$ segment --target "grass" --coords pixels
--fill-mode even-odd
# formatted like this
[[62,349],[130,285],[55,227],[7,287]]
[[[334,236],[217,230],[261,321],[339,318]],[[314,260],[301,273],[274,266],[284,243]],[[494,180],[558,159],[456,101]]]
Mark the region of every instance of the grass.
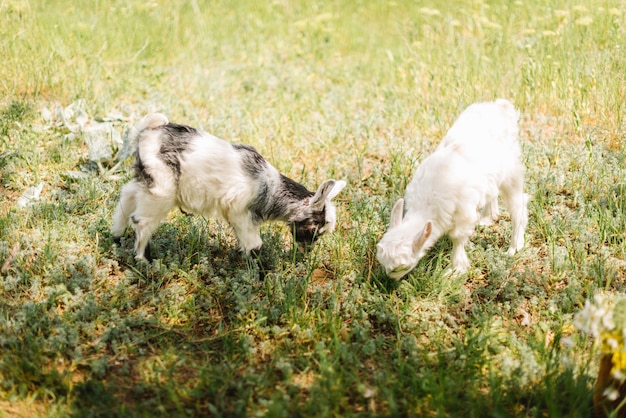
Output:
[[[238,2],[41,1],[7,0],[0,3],[0,263],[0,416],[589,416],[597,362],[589,341],[573,332],[572,317],[595,291],[625,292],[625,191],[626,15],[621,0],[540,1],[362,2],[346,1]],[[287,229],[279,224],[263,227],[263,256],[271,263],[264,273],[237,254],[235,239],[227,226],[215,220],[173,213],[152,239],[159,260],[150,265],[133,261],[130,233],[121,248],[113,247],[109,227],[121,186],[131,175],[130,159],[114,176],[102,176],[81,136],[45,113],[81,99],[90,122],[110,118],[119,132],[148,111],[159,110],[175,121],[198,126],[228,140],[252,144],[285,174],[313,188],[329,177],[349,181],[338,200],[338,228],[305,256],[292,250]],[[497,97],[510,98],[521,110],[521,133],[530,197],[527,248],[513,258],[505,257],[511,226],[506,212],[494,227],[478,229],[468,248],[472,269],[465,277],[445,278],[451,244],[444,238],[402,283],[388,280],[375,261],[375,245],[387,226],[391,205],[403,192],[421,158],[431,152],[459,113],[470,103]],[[16,201],[28,189],[44,182],[40,200],[20,209]],[[115,162],[102,161],[105,171]]]

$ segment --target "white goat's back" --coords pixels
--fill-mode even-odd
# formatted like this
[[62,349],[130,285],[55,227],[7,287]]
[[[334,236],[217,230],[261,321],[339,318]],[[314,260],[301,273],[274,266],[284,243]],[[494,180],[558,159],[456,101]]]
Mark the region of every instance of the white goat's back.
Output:
[[421,163],[412,181],[406,189],[406,211],[425,210],[432,213],[431,217],[441,218],[440,225],[445,233],[452,223],[450,219],[459,205],[470,205],[474,211],[477,206],[483,206],[492,199],[497,198],[500,186],[513,178],[524,177],[524,168],[520,160],[521,151],[518,140],[518,112],[509,101],[501,99],[494,102],[477,103],[470,106],[460,115],[435,151]]
[[515,108],[511,102],[503,99],[499,99],[493,102],[484,102],[472,104],[459,116],[442,141],[439,146],[440,148],[453,144],[459,144],[468,145],[473,144],[479,147],[489,144],[517,144],[519,112]]

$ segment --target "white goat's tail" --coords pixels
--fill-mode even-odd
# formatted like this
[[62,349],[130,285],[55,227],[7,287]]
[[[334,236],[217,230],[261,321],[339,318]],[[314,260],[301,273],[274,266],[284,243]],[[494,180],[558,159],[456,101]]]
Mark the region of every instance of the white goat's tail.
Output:
[[505,109],[515,110],[515,108],[514,106],[509,100],[501,98],[499,98],[495,100],[495,103],[499,104],[501,106]]
[[510,125],[517,125],[519,119],[520,113],[510,101],[506,99],[499,98],[495,100],[495,103],[500,106],[503,112],[506,116],[507,122]]
[[128,139],[134,143],[140,138],[140,133],[146,129],[154,129],[169,123],[168,118],[164,115],[160,113],[151,113],[146,116],[142,119],[134,126],[130,130],[128,134]]
[[519,122],[520,113],[510,101],[505,99],[500,98],[495,100],[496,105],[498,105],[503,116],[505,130],[506,134],[504,137],[508,140],[512,140],[516,143],[518,142],[519,128],[518,122]]

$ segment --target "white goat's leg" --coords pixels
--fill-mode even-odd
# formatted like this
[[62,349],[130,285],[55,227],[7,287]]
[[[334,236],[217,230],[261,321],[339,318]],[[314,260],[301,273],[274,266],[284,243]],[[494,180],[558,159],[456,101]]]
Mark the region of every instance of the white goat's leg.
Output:
[[528,196],[523,191],[521,181],[514,185],[516,186],[503,190],[502,194],[505,205],[510,213],[512,222],[512,230],[510,246],[506,254],[512,255],[523,248],[525,242],[524,235],[528,220],[528,213],[527,208]]
[[466,272],[470,268],[470,263],[465,250],[465,247],[469,241],[479,220],[479,215],[476,211],[476,203],[470,202],[457,208],[454,220],[456,224],[455,228],[448,234],[453,242],[452,257],[452,267],[455,274],[461,274]]
[[122,188],[120,199],[113,216],[113,224],[111,229],[114,239],[120,240],[118,239],[123,236],[126,229],[130,221],[130,215],[135,211],[136,205],[136,196],[139,190],[139,186],[135,181],[131,181]]
[[491,225],[498,219],[499,213],[499,209],[498,200],[497,196],[491,199],[482,209],[480,214],[481,218],[478,225],[487,226]]
[[167,214],[175,205],[174,199],[155,196],[146,192],[137,196],[137,206],[136,210],[130,217],[132,221],[136,236],[135,245],[135,253],[137,259],[146,259],[145,251],[152,233],[155,231]]
[[247,209],[244,213],[234,214],[231,213],[228,220],[234,230],[239,242],[240,247],[247,256],[253,251],[259,250],[262,245],[262,241],[260,235],[260,226],[253,222]]
[[465,246],[469,241],[470,235],[462,235],[460,236],[451,237],[453,243],[452,256],[452,263],[453,273],[458,274],[465,273],[469,269],[470,265],[468,257],[465,250]]

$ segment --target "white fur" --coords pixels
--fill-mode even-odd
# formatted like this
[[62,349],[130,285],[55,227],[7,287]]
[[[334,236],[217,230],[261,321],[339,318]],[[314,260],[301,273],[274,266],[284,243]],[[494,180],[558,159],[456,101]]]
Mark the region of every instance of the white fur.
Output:
[[[137,179],[123,186],[120,201],[115,212],[112,232],[114,237],[122,237],[131,219],[136,235],[135,250],[137,258],[142,258],[151,235],[172,208],[179,207],[186,212],[208,216],[216,216],[227,220],[233,228],[243,251],[248,253],[261,247],[262,242],[259,233],[259,228],[262,221],[256,218],[249,208],[252,201],[258,196],[260,184],[269,184],[266,195],[277,194],[281,184],[281,177],[278,171],[268,163],[255,179],[245,169],[242,154],[235,149],[232,144],[202,131],[193,138],[181,161],[178,182],[174,171],[159,156],[162,141],[160,127],[169,123],[163,114],[151,114],[138,123],[131,135],[138,136],[138,153],[144,166],[153,180],[151,188]],[[319,233],[333,231],[336,221],[335,208],[331,201],[346,185],[345,181],[329,180],[322,184],[315,196],[299,201],[286,201],[284,213],[274,219],[290,222],[303,221],[314,209],[318,210],[326,206],[326,223]]]
[[[455,272],[464,273],[469,267],[469,261],[464,248],[478,223],[489,225],[498,218],[498,194],[502,194],[503,202],[511,214],[513,229],[508,254],[512,255],[523,247],[525,230],[527,222],[527,195],[523,194],[524,171],[518,139],[518,123],[519,113],[508,100],[499,99],[494,102],[477,103],[470,106],[462,113],[434,152],[421,163],[406,190],[404,199],[399,199],[392,210],[390,226],[377,246],[377,258],[389,276],[395,279],[400,279],[414,268],[418,262],[442,235],[448,234],[453,242],[452,266]],[[403,206],[407,207],[403,217]]]

